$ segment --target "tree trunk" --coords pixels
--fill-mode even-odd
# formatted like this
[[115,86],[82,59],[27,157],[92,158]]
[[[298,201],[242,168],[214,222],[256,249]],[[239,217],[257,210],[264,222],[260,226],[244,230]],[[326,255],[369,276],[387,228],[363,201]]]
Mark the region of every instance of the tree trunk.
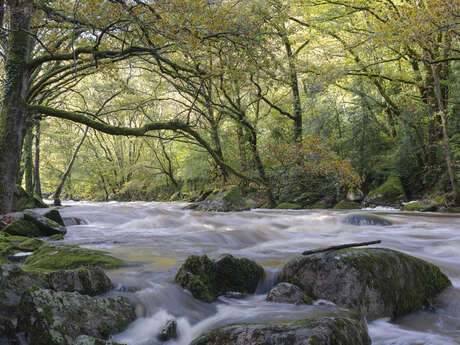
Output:
[[460,199],[453,163],[452,154],[450,150],[449,143],[449,139],[447,131],[446,118],[446,113],[443,104],[441,96],[441,91],[438,73],[436,65],[432,65],[433,76],[435,88],[435,93],[438,111],[441,119],[442,134],[443,140],[443,144],[445,152],[445,158],[450,182],[453,195],[456,203],[459,203]]
[[40,174],[40,124],[40,120],[36,120],[35,133],[35,167],[34,186],[34,190],[35,194],[39,196],[41,199],[42,195],[41,187]]
[[34,189],[33,182],[33,160],[32,155],[33,155],[32,151],[33,141],[33,128],[31,123],[27,121],[26,128],[26,133],[24,139],[23,147],[24,163],[25,184],[25,188],[28,193],[33,194]]
[[11,211],[13,206],[13,198],[16,185],[18,168],[20,159],[26,118],[26,100],[29,78],[29,72],[26,67],[31,55],[32,38],[28,33],[31,19],[33,0],[7,0],[10,27],[5,65],[5,86],[3,90],[3,99],[1,104],[0,123],[0,214]]
[[87,126],[81,139],[75,150],[70,162],[64,174],[63,174],[61,182],[58,187],[55,193],[54,194],[54,205],[57,206],[61,206],[61,204],[60,195],[67,179],[70,174],[71,171],[74,163],[77,157],[78,153],[86,138],[89,128],[88,126]]

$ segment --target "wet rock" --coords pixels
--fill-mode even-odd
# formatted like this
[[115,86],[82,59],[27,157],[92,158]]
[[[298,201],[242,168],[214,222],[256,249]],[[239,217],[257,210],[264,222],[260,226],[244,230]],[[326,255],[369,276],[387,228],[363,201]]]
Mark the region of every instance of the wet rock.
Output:
[[62,234],[57,234],[50,236],[49,240],[50,239],[52,241],[59,241],[64,239],[64,235]]
[[64,217],[62,218],[65,226],[71,226],[85,224],[87,223],[84,220],[77,217]]
[[347,249],[314,254],[295,258],[285,265],[280,276],[280,281],[284,281],[294,283],[300,287],[309,295],[317,299],[325,299],[331,301],[340,306],[357,310],[370,320],[382,317],[389,317],[394,318],[419,309],[433,297],[451,284],[448,278],[435,265],[414,257],[393,250],[380,248],[369,248],[365,249]]
[[18,236],[37,237],[44,236],[38,227],[33,223],[22,218],[18,218],[3,229],[3,232],[12,235]]
[[231,186],[224,190],[219,190],[215,191],[208,195],[206,199],[200,203],[199,210],[204,211],[215,211],[222,212],[237,211],[246,210],[250,207],[247,206],[243,197],[243,193],[240,187],[236,186]]
[[406,200],[406,196],[401,180],[397,177],[390,177],[387,181],[376,189],[372,191],[365,197],[364,202],[367,205],[372,207],[381,205],[386,206],[394,206],[398,207]]
[[355,314],[344,310],[341,314],[323,317],[311,318],[294,322],[290,321],[274,323],[264,323],[236,324],[219,328],[214,330],[192,342],[192,345],[279,345],[283,344],[296,345],[339,345],[370,345],[371,341],[367,332],[367,328],[364,322]]
[[47,275],[48,283],[47,288],[57,291],[80,292],[78,293],[92,296],[105,293],[113,289],[113,284],[109,278],[102,269],[97,268],[91,269],[81,268],[77,270],[68,270],[51,272]]
[[268,301],[280,303],[303,304],[312,304],[313,300],[300,288],[296,285],[284,282],[281,282],[274,286],[269,292],[266,299]]
[[53,209],[43,214],[43,217],[50,219],[62,226],[66,226],[65,225],[64,221],[59,212],[57,209]]
[[408,203],[405,203],[402,209],[405,211],[410,211],[429,212],[435,212],[439,210],[443,205],[443,203],[438,201],[439,200],[424,199],[426,200],[412,201]]
[[72,345],[124,345],[115,342],[103,340],[103,339],[91,337],[86,335],[82,335],[77,337],[74,344]]
[[39,215],[31,211],[24,211],[24,220],[33,223],[37,227],[38,227],[41,233],[41,236],[49,236],[59,234],[65,235],[67,231],[65,227],[48,218]]
[[177,322],[174,320],[169,320],[165,325],[160,332],[157,338],[161,341],[167,341],[171,339],[177,338]]
[[21,313],[18,319],[18,330],[25,332],[26,338],[30,344],[39,345],[74,345],[75,340],[82,334],[96,338],[107,339],[110,335],[123,331],[135,318],[134,310],[125,297],[107,298],[93,298],[73,292],[57,292],[45,289],[33,288],[24,293],[20,302]]
[[371,225],[388,226],[393,224],[388,220],[380,216],[364,213],[354,213],[348,215],[344,218],[344,222],[348,224],[361,226],[362,225]]
[[333,209],[360,209],[360,204],[354,201],[342,200],[333,207]]
[[26,209],[39,208],[46,208],[48,207],[38,196],[30,194],[24,190],[21,186],[17,185],[16,188],[13,199],[13,211],[21,211]]
[[12,345],[19,344],[18,340],[16,337],[15,332],[15,328],[12,322],[8,319],[0,315],[0,345]]
[[110,255],[103,251],[81,248],[73,246],[54,244],[49,244],[42,247],[27,258],[25,262],[26,267],[30,270],[44,269],[45,270],[54,270],[73,269],[81,267],[93,267],[108,268],[121,267],[125,265],[123,261]]
[[101,294],[110,291],[113,287],[111,281],[103,271],[99,269],[90,269],[82,268],[78,270],[50,272],[27,272],[16,266],[1,265],[0,268],[0,313],[5,316],[14,318],[20,309],[18,307],[20,298],[26,289],[33,286],[58,291],[77,292],[91,296]]
[[23,236],[18,236],[10,235],[6,233],[0,233],[0,263],[6,263],[11,260],[8,259],[15,256],[14,255],[21,252],[32,252],[47,243],[43,241],[35,238],[31,238]]
[[243,258],[236,258],[228,254],[219,257],[214,261],[210,260],[207,256],[189,256],[176,274],[175,281],[179,283],[182,287],[188,289],[194,297],[207,302],[212,302],[219,296],[231,291],[245,293],[254,293],[259,281],[263,277],[264,271],[262,267],[253,261]]

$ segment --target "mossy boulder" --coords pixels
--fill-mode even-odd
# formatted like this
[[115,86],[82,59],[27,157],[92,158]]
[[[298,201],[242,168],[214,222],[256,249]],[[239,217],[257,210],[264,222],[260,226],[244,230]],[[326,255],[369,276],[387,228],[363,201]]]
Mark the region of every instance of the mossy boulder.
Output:
[[3,232],[12,235],[20,236],[35,237],[39,237],[43,235],[38,227],[33,223],[23,218],[18,218],[3,229]]
[[351,225],[364,226],[370,225],[383,226],[388,226],[393,224],[388,220],[383,217],[368,213],[354,213],[347,215],[343,220],[343,222]]
[[0,263],[8,263],[11,257],[18,253],[25,252],[32,252],[47,243],[39,239],[22,236],[9,235],[8,233],[0,233]]
[[16,188],[13,199],[13,211],[22,211],[26,209],[41,208],[46,208],[48,207],[38,196],[30,194],[24,190],[21,186],[17,185]]
[[278,204],[276,207],[276,209],[294,209],[292,210],[301,209],[302,207],[302,206],[298,204],[286,202],[285,202]]
[[441,199],[426,199],[414,201],[412,201],[403,205],[402,210],[407,211],[432,212],[437,212],[440,208],[444,206],[445,202],[446,201],[440,198]]
[[222,327],[211,331],[192,342],[192,345],[278,345],[302,345],[306,344],[315,345],[371,345],[371,340],[367,332],[367,327],[357,314],[346,311],[342,311],[329,315],[309,318],[299,321],[281,321],[277,322],[237,324]]
[[237,211],[246,210],[249,208],[245,201],[244,197],[243,192],[239,186],[234,185],[230,186],[223,190],[218,190],[214,191],[207,196],[205,200],[200,203],[198,209],[202,211],[215,211],[222,212]]
[[425,261],[394,250],[379,248],[356,249],[352,248],[336,251],[332,251],[296,257],[283,267],[279,280],[294,283],[300,287],[309,295],[317,299],[327,299],[340,306],[357,310],[369,320],[384,317],[395,318],[419,309],[435,296],[452,284],[438,267]]
[[26,291],[21,298],[20,305],[21,314],[18,319],[18,330],[24,332],[26,339],[30,344],[39,345],[73,345],[79,335],[86,335],[97,338],[106,339],[111,335],[123,331],[135,318],[134,309],[126,298],[122,297],[110,298],[94,298],[74,292],[57,292],[45,289],[33,288]]
[[266,298],[267,301],[279,303],[302,304],[312,304],[313,299],[305,293],[302,289],[295,285],[290,283],[282,282],[275,285],[269,292]]
[[339,210],[342,209],[360,209],[360,204],[356,202],[347,200],[342,200],[333,207],[333,209]]
[[31,255],[27,257],[24,268],[28,270],[39,270],[50,271],[70,269],[74,269],[82,267],[96,267],[109,269],[108,268],[122,267],[126,264],[123,261],[110,255],[106,252],[98,250],[88,249],[65,245],[50,244],[42,247]]
[[43,214],[43,217],[53,220],[53,221],[62,226],[66,226],[65,225],[64,221],[60,214],[60,213],[57,209],[53,209],[49,211],[48,211]]
[[66,270],[50,272],[46,274],[46,279],[47,283],[45,287],[57,291],[77,292],[81,294],[93,296],[105,293],[113,289],[113,285],[110,279],[101,268],[93,268],[89,269],[85,268],[80,268],[75,270]]
[[372,207],[381,205],[384,206],[393,206],[399,207],[407,198],[401,181],[399,177],[390,177],[387,181],[376,189],[372,191],[365,197],[364,202],[367,205]]
[[189,290],[195,298],[208,302],[213,302],[218,296],[223,295],[228,292],[254,293],[261,278],[263,277],[264,271],[262,267],[256,263],[246,258],[236,258],[229,254],[225,254],[213,261],[206,256],[189,256],[180,268],[175,277],[175,281],[184,288]]
[[53,220],[49,218],[40,215],[32,211],[26,210],[28,211],[24,211],[24,220],[34,224],[37,228],[38,227],[43,237],[44,236],[51,236],[56,234],[60,234],[65,235],[67,231],[65,226],[61,225]]

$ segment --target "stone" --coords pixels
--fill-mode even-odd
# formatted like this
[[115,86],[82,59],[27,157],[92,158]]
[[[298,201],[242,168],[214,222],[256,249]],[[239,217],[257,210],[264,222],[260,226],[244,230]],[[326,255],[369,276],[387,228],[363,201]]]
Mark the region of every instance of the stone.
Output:
[[125,266],[125,263],[121,260],[110,255],[106,252],[98,250],[89,249],[66,245],[60,245],[56,243],[43,246],[28,257],[25,262],[25,265],[28,270],[43,270],[48,271],[68,269],[74,269],[82,267],[97,267],[106,269]]
[[269,292],[266,298],[267,301],[279,303],[302,304],[312,304],[313,300],[300,288],[296,285],[285,282],[282,282],[275,285]]
[[399,207],[406,199],[406,194],[403,187],[402,183],[399,177],[390,177],[387,181],[376,189],[372,191],[365,197],[364,202],[367,205],[372,207],[381,205],[384,206],[393,206]]
[[62,226],[66,226],[65,225],[64,221],[59,212],[57,209],[53,209],[43,214],[43,217],[50,219]]
[[247,210],[248,208],[243,197],[243,192],[239,186],[234,185],[228,187],[224,190],[218,190],[214,191],[208,195],[206,199],[200,203],[198,209],[202,211],[214,211],[223,212],[236,211]]
[[106,339],[111,335],[121,332],[135,319],[134,309],[125,297],[105,298],[97,298],[81,295],[75,292],[57,292],[45,289],[33,288],[26,291],[21,298],[20,305],[21,314],[19,315],[17,329],[25,333],[26,339],[30,344],[39,345],[73,345],[80,335],[86,335],[96,338]]
[[297,210],[295,209],[300,209],[302,208],[301,205],[293,203],[285,202],[281,203],[276,206],[276,209],[292,209]]
[[114,287],[110,279],[101,268],[85,269],[87,268],[81,268],[77,270],[69,270],[50,272],[47,276],[48,284],[47,288],[57,291],[77,292],[81,294],[93,296],[102,294],[107,292],[114,288]]
[[76,338],[74,345],[124,345],[115,342],[103,340],[103,339],[91,337],[86,335],[81,335]]
[[30,194],[24,190],[21,186],[17,185],[16,188],[13,199],[13,211],[22,211],[26,209],[41,208],[46,208],[48,207],[38,196]]
[[24,220],[32,223],[39,228],[40,232],[41,232],[42,236],[49,236],[59,234],[65,235],[67,231],[65,227],[61,225],[50,219],[33,212],[34,211],[24,211]]
[[33,223],[23,218],[18,218],[3,229],[3,232],[12,235],[20,236],[35,237],[39,237],[43,235],[39,228]]
[[426,200],[413,201],[406,203],[403,204],[402,210],[407,211],[432,212],[435,212],[439,210],[439,209],[443,204],[436,201],[437,200],[424,199]]
[[84,220],[77,217],[64,217],[62,218],[65,226],[71,226],[85,224],[87,223]]
[[297,257],[288,262],[283,268],[279,280],[295,284],[302,288],[308,295],[316,299],[323,299],[331,301],[339,306],[357,310],[369,320],[384,317],[395,318],[420,309],[431,299],[452,284],[438,267],[425,261],[394,250],[379,248],[368,248],[364,249],[350,248],[336,251],[332,251]]
[[343,221],[348,224],[353,225],[361,226],[365,225],[365,226],[369,225],[386,226],[392,225],[392,223],[388,220],[380,216],[374,215],[375,214],[361,213],[353,213],[346,216]]
[[262,279],[264,272],[263,268],[255,262],[245,258],[236,258],[229,254],[224,254],[213,261],[206,256],[189,256],[180,268],[175,277],[175,281],[180,284],[183,288],[188,289],[194,297],[207,302],[213,302],[219,295],[224,295],[228,292],[254,293],[260,280]]
[[259,323],[237,324],[222,327],[211,331],[192,342],[192,345],[306,345],[371,345],[371,340],[367,332],[367,327],[357,314],[348,311],[344,311],[335,315],[309,318],[299,321],[284,321],[268,323]]
[[354,201],[342,200],[333,207],[333,209],[339,210],[342,209],[360,209],[360,204]]
[[177,322],[174,320],[169,320],[161,330],[157,338],[161,341],[167,341],[171,339],[177,338]]

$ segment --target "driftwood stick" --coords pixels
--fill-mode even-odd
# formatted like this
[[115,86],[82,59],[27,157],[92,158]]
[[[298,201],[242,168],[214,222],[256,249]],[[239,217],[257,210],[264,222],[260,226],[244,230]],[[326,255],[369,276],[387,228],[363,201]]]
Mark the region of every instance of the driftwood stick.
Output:
[[305,251],[301,254],[304,255],[308,255],[316,253],[324,252],[329,251],[343,249],[353,247],[364,246],[381,243],[381,240],[377,240],[375,241],[366,242],[345,244],[334,246],[326,247],[310,250]]

